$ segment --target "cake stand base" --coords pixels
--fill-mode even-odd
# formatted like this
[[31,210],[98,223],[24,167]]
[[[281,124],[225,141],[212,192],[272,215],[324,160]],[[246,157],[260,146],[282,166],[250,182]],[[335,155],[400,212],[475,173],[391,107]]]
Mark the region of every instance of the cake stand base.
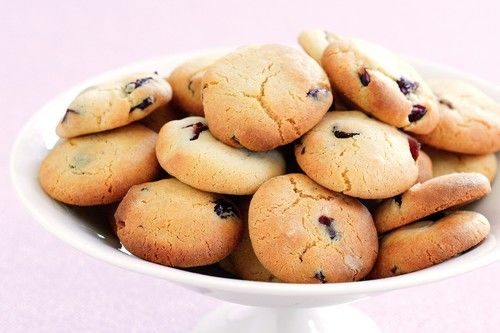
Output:
[[354,307],[346,305],[339,305],[327,307],[298,309],[288,308],[265,308],[253,307],[231,304],[227,304],[220,307],[203,318],[194,329],[193,333],[271,333],[319,333],[342,332],[361,332],[365,333],[381,331],[374,321]]

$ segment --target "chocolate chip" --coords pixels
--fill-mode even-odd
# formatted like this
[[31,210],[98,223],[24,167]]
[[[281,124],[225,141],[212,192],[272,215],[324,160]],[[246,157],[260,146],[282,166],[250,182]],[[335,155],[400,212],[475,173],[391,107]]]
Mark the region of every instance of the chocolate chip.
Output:
[[306,95],[307,97],[311,97],[315,99],[319,99],[324,96],[326,96],[329,92],[329,90],[325,88],[314,88],[310,90],[309,90]]
[[197,140],[199,137],[200,133],[209,129],[207,125],[201,122],[199,122],[183,127],[184,128],[194,127],[193,128],[193,135],[190,139],[190,141]]
[[397,206],[401,206],[402,202],[402,196],[401,194],[396,196],[392,199],[399,205]]
[[333,218],[323,215],[319,217],[318,222],[326,227],[326,229],[331,240],[336,240],[336,241],[340,240],[340,234],[335,230],[334,226],[334,222],[335,222]]
[[127,84],[124,89],[126,93],[130,93],[134,90],[148,82],[149,81],[154,79],[151,77],[147,77],[145,78],[141,78]]
[[340,139],[351,138],[355,136],[361,134],[359,133],[351,132],[347,132],[336,130],[336,127],[333,127],[332,133],[333,132],[335,137]]
[[398,85],[400,90],[404,95],[408,95],[409,93],[413,92],[417,89],[419,85],[418,82],[414,82],[409,80],[404,77],[401,77],[400,79],[396,81]]
[[68,113],[71,113],[78,114],[80,113],[76,111],[71,109],[67,109],[63,117],[61,122],[65,122],[67,118]]
[[230,217],[237,216],[236,211],[233,205],[229,202],[223,199],[217,199],[215,202],[214,211],[220,218],[224,219]]
[[412,122],[418,121],[420,119],[425,115],[427,111],[426,107],[416,104],[418,105],[413,105],[412,110],[408,117],[409,121]]
[[144,187],[139,190],[141,191],[149,191],[149,188],[148,187]]
[[453,104],[449,101],[445,99],[439,99],[439,103],[446,106],[451,109],[455,108],[454,107]]
[[325,277],[322,272],[323,271],[318,271],[320,272],[315,272],[314,274],[314,278],[320,281],[321,284],[322,282],[322,284],[327,282]]
[[360,80],[363,86],[368,86],[371,81],[371,78],[369,74],[366,69],[363,69],[363,71],[359,73],[358,74]]
[[304,155],[306,151],[305,147],[304,146],[301,150],[301,155]]
[[395,265],[389,270],[394,274],[396,274],[398,272],[399,268]]
[[131,108],[129,112],[130,113],[136,110],[136,109],[143,110],[145,109],[154,103],[154,98],[152,97],[148,97],[143,100],[143,101],[136,105]]
[[417,140],[412,137],[408,137],[408,141],[411,154],[414,160],[416,161],[418,158],[421,145]]

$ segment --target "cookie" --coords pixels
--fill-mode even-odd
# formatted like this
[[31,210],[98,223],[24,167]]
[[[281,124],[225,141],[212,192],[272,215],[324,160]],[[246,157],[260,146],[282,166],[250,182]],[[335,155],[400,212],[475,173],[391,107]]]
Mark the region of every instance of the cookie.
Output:
[[484,175],[492,182],[496,175],[497,171],[497,160],[495,154],[472,155],[455,153],[432,149],[429,146],[426,150],[432,160],[433,175],[438,176],[458,172],[476,172]]
[[363,111],[390,125],[415,133],[425,134],[431,132],[437,124],[439,117],[439,112],[436,99],[429,87],[419,74],[407,63],[391,52],[377,45],[361,40],[344,38],[334,34],[330,34],[330,43],[324,52],[322,58],[322,65],[328,75],[333,91],[358,109]]
[[476,173],[454,173],[433,178],[425,182],[416,184],[401,195],[385,201],[376,209],[373,215],[374,220],[378,233],[381,234],[393,229],[397,228],[446,209],[461,206],[477,200],[488,194],[491,190],[490,184],[488,180],[484,175]]
[[234,271],[234,274],[245,280],[275,282],[280,281],[274,277],[260,262],[254,252],[249,235],[248,226],[248,211],[250,200],[245,200],[245,202],[239,205],[243,224],[244,225],[242,238],[239,244],[227,258]]
[[329,82],[322,68],[312,59],[300,51],[290,47],[278,45],[247,46],[223,57],[207,69],[202,81],[202,95],[205,117],[213,135],[225,144],[235,147],[243,147],[255,151],[267,151],[294,141],[312,128],[328,110],[333,100]]
[[377,256],[378,240],[372,218],[367,209],[356,199],[330,191],[314,182],[304,174],[288,174],[273,178],[262,185],[252,198],[249,210],[249,233],[255,254],[264,267],[281,281],[297,283],[319,283],[353,281],[362,279],[371,269]]
[[170,122],[161,129],[156,148],[157,157],[162,167],[171,175],[189,185],[198,189],[217,193],[239,195],[253,194],[263,182],[275,176],[285,173],[286,166],[283,156],[276,150],[264,152],[254,152],[241,148],[235,148],[224,144],[213,137],[203,117],[189,117],[179,120]]
[[377,261],[373,270],[370,274],[370,278],[382,278],[399,275],[416,271],[438,264],[464,252],[475,246],[487,237],[490,227],[488,220],[481,214],[469,211],[456,211],[436,221],[426,221],[416,222],[388,233],[380,241],[380,247]]
[[424,151],[420,150],[419,155],[416,161],[417,162],[418,170],[418,174],[417,183],[421,183],[430,179],[433,178],[433,166],[432,162],[430,158]]
[[172,91],[170,85],[163,79],[156,74],[150,73],[138,73],[110,82],[90,87],[81,92],[71,103],[68,107],[56,130],[57,135],[63,138],[69,138],[91,133],[99,132],[124,126],[130,123],[143,118],[156,109],[166,104],[172,98]]
[[366,199],[378,199],[391,197],[408,189],[416,182],[418,175],[418,169],[416,161],[419,151],[418,143],[393,127],[371,118],[359,111],[335,111],[327,114],[319,124],[301,138],[295,148],[295,153],[298,163],[304,172],[315,181],[329,189],[355,197]]
[[475,87],[463,81],[447,79],[436,79],[428,81],[439,101],[440,119],[435,129],[431,132],[417,137],[421,142],[443,150],[466,154],[485,154],[500,151],[500,105]]
[[312,29],[310,30],[306,30],[301,33],[298,38],[299,43],[306,53],[319,63],[321,64],[322,54],[323,56],[324,50],[329,46],[330,42],[335,36],[329,32],[324,30],[316,29]]
[[225,197],[197,190],[173,178],[133,186],[129,191],[120,204],[115,214],[118,236],[125,248],[133,254],[143,259],[164,265],[178,267],[192,267],[212,264],[221,260],[229,254],[239,242],[242,230],[242,225],[237,208]]
[[132,124],[128,126],[105,132],[70,139],[62,142],[53,148],[42,162],[39,171],[39,181],[42,187],[48,195],[57,200],[72,205],[85,206],[106,204],[118,201],[123,197],[131,186],[155,179],[160,172],[160,168],[155,155],[155,146],[157,134],[151,130],[139,124]]
[[206,69],[223,55],[217,54],[219,55],[208,55],[194,58],[187,61],[178,66],[170,75],[168,79],[173,91],[173,103],[179,107],[183,111],[189,114],[197,116],[204,116],[203,106],[201,96],[201,82]]
[[237,274],[234,268],[234,266],[229,258],[230,257],[227,257],[218,262],[218,266],[227,273],[231,274],[232,275],[237,276]]
[[163,125],[170,121],[180,119],[186,116],[176,108],[172,103],[169,103],[161,107],[160,107],[145,117],[140,122],[147,127],[158,133]]

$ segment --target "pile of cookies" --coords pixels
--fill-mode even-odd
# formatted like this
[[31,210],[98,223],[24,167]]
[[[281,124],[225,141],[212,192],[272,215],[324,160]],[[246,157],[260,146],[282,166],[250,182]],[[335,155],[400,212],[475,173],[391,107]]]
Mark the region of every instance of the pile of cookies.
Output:
[[480,213],[456,209],[488,195],[497,167],[495,152],[500,151],[500,105],[468,83],[445,78],[426,82],[410,65],[388,50],[368,42],[323,31],[309,30],[299,35],[299,43],[305,51],[283,45],[263,45],[242,47],[230,53],[188,59],[165,78],[156,73],[140,73],[88,88],[77,96],[68,107],[57,128],[61,140],[42,162],[39,173],[40,184],[49,196],[66,204],[80,206],[110,205],[114,211],[113,228],[124,247],[138,257],[163,265],[185,268],[217,264],[242,279],[299,283],[343,282],[388,277],[416,271],[442,262],[474,247],[487,237],[490,229],[488,220]]

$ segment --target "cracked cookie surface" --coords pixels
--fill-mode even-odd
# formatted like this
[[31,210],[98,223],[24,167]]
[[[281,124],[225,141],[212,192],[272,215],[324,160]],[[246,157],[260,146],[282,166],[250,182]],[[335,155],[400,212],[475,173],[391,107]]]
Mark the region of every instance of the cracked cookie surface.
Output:
[[475,87],[463,81],[446,79],[429,80],[429,84],[439,101],[440,119],[433,131],[427,134],[416,136],[419,141],[429,145],[443,150],[467,154],[485,154],[500,151],[500,104]]
[[330,191],[317,184],[303,174],[289,174],[273,178],[262,185],[252,198],[249,210],[249,233],[252,245],[256,255],[265,268],[281,281],[299,283],[319,283],[353,281],[361,279],[371,270],[377,256],[378,242],[372,218],[367,209],[356,199]]
[[324,51],[321,62],[329,78],[335,93],[355,107],[369,114],[386,123],[413,133],[429,133],[437,124],[439,117],[439,112],[436,99],[431,90],[423,79],[412,67],[390,51],[379,46],[362,40],[346,38],[330,33],[328,37],[329,45]]
[[286,46],[274,45],[244,47],[218,60],[206,71],[202,81],[202,97],[205,115],[212,133],[218,139],[226,144],[236,147],[243,147],[255,151],[266,151],[291,142],[310,130],[322,117],[330,107],[333,99],[328,80],[322,68],[312,59],[298,50]]
[[132,124],[125,127],[105,132],[74,138],[61,142],[53,148],[42,162],[39,171],[39,181],[46,193],[55,199],[68,204],[82,206],[107,204],[120,200],[132,185],[153,180],[161,171],[155,155],[155,146],[157,134],[151,130],[139,124]]
[[218,193],[238,195],[253,194],[263,182],[271,178],[285,173],[285,161],[281,153],[276,150],[261,152],[255,152],[242,148],[237,148],[226,145],[213,137],[203,117],[188,117],[183,119],[170,122],[164,126],[160,132],[156,147],[157,156],[161,166],[170,174],[185,183],[199,189]]
[[167,103],[172,97],[172,91],[170,85],[155,73],[139,73],[121,78],[111,82],[89,87],[83,91],[71,102],[66,111],[56,130],[57,135],[63,138],[69,138],[91,133],[100,132],[124,126],[130,123],[145,117],[153,111]]
[[388,199],[375,209],[373,216],[377,231],[381,234],[388,231],[410,223],[430,215],[444,210],[450,208],[462,206],[477,200],[488,194],[492,190],[488,180],[484,175],[477,173],[453,173],[433,178],[425,182],[416,184],[402,194],[393,198]]
[[239,242],[242,230],[242,225],[238,211],[228,199],[222,196],[198,190],[182,183],[173,178],[133,186],[129,191],[120,204],[115,214],[115,219],[117,234],[124,247],[133,254],[143,259],[164,265],[178,267],[191,267],[207,265],[215,263],[227,256]]
[[295,153],[298,163],[307,175],[320,184],[334,191],[365,199],[378,199],[391,197],[408,189],[416,182],[418,174],[418,168],[411,151],[410,141],[408,137],[393,127],[373,119],[358,111],[335,111],[327,114],[312,130],[302,137],[295,148]]
[[488,220],[481,214],[470,211],[456,211],[436,221],[426,221],[416,222],[391,232],[380,239],[380,247],[376,265],[368,277],[373,278],[383,278],[412,272],[426,268],[442,262],[462,253],[477,245],[488,236],[490,228]]
[[174,69],[168,78],[168,81],[172,87],[173,93],[172,102],[176,104],[181,110],[189,114],[197,116],[204,116],[203,106],[201,96],[202,79],[206,69],[222,56],[222,54],[217,55],[210,55],[193,58],[183,63]]

